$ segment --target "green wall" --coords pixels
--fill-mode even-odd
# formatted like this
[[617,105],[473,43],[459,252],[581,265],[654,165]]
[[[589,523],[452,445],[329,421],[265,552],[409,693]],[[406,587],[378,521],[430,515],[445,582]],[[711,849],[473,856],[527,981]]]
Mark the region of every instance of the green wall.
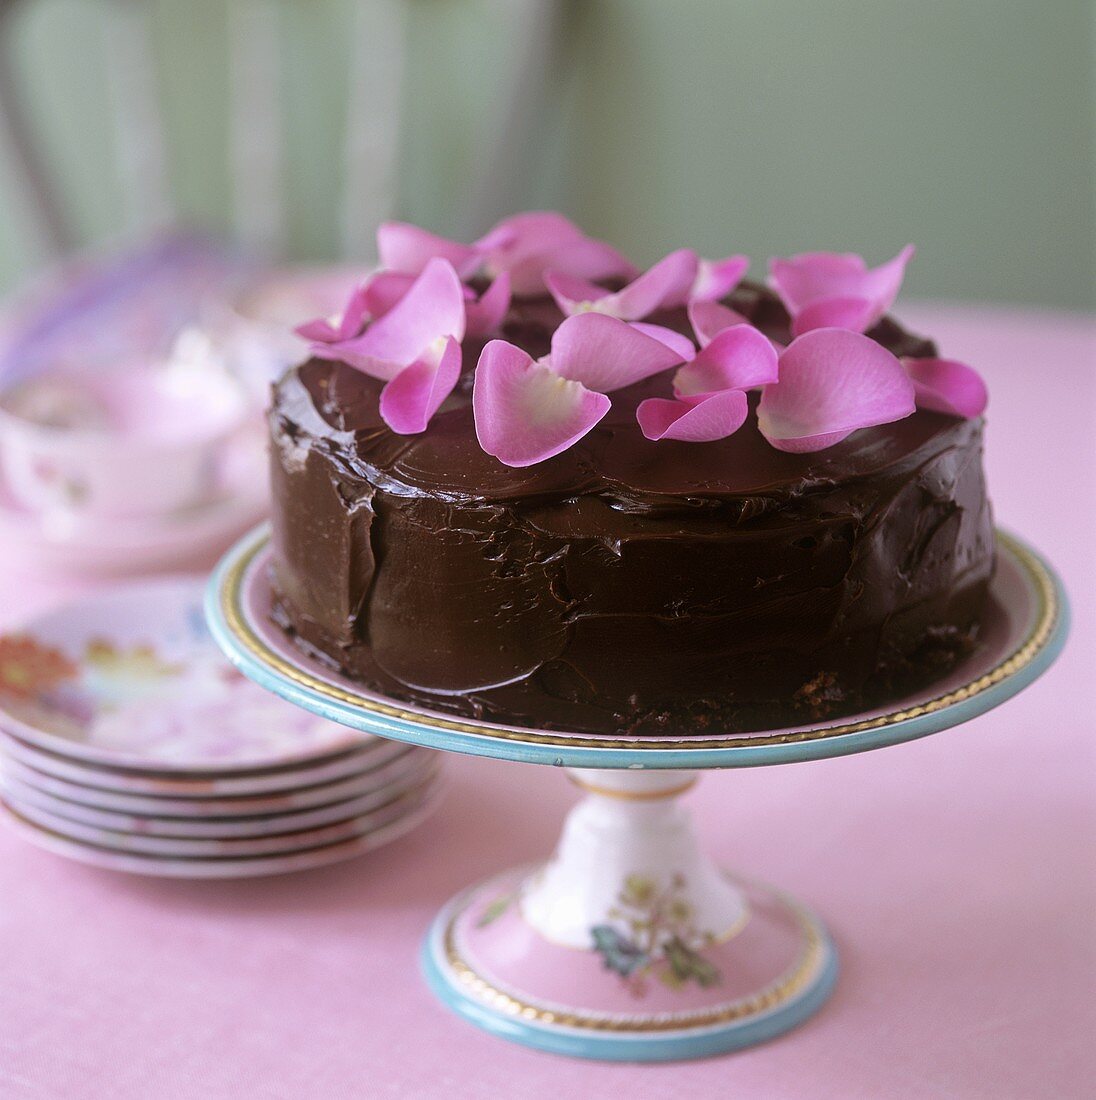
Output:
[[[1096,298],[1096,4],[1077,0],[566,0],[567,32],[552,92],[510,159],[517,168],[506,206],[557,205],[645,262],[682,243],[714,256],[741,249],[757,257],[813,248],[849,248],[881,261],[910,239],[920,247],[906,284],[911,295],[1093,308]],[[513,28],[528,0],[406,0],[410,37],[400,214],[448,232],[473,232],[478,166],[505,109],[498,90],[521,61],[512,49]],[[115,233],[123,212],[114,174],[99,21],[104,0],[27,0],[13,21],[18,69],[32,91],[34,112],[86,242]],[[286,178],[290,248],[297,258],[320,259],[336,255],[339,145],[350,63],[359,63],[345,30],[354,0],[285,0],[280,5],[283,67],[280,93],[292,155]],[[172,177],[179,208],[192,221],[228,228],[226,3],[231,0],[151,0],[172,155]],[[38,262],[13,199],[8,165],[0,165],[0,288],[10,287]]]

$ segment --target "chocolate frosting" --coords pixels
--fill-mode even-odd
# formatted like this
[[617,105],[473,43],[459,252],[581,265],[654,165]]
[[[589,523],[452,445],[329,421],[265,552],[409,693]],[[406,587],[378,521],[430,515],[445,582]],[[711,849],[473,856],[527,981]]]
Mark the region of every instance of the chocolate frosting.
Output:
[[[547,462],[519,470],[505,466],[478,447],[470,403],[470,377],[482,345],[466,341],[463,382],[421,436],[396,436],[378,416],[379,383],[344,365],[314,359],[289,373],[277,386],[272,413],[276,618],[304,647],[386,695],[509,724],[599,732],[668,733],[707,727],[736,731],[845,712],[927,677],[971,646],[993,566],[993,537],[981,466],[982,424],[921,410],[903,421],[858,432],[825,452],[797,455],[775,451],[760,434],[753,415],[736,434],[714,443],[651,442],[638,430],[634,410],[645,397],[671,395],[668,375],[614,393],[610,414],[578,444]],[[550,299],[515,302],[502,335],[538,357],[561,317]],[[773,338],[787,340],[787,315],[771,293],[749,283],[727,301]],[[887,319],[868,334],[900,355],[935,355],[935,348]],[[688,332],[682,310],[651,319]]]

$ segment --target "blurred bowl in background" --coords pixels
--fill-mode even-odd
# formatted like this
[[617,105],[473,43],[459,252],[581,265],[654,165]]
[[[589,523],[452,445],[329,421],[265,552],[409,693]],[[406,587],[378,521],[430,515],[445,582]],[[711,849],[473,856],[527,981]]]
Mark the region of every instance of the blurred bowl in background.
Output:
[[218,495],[225,452],[247,418],[248,405],[241,387],[223,371],[184,362],[123,367],[107,372],[64,372],[40,374],[0,394],[0,465],[10,493],[20,505],[48,521],[58,522],[78,516],[102,519],[151,517],[206,504]]

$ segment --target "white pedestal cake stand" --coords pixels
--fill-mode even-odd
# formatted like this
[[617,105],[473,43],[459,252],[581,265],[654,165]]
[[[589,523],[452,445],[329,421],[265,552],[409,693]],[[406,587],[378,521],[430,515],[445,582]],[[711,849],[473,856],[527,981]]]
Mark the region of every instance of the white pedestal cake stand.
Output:
[[269,532],[263,527],[242,540],[225,558],[211,580],[206,611],[215,637],[242,672],[292,703],[361,731],[444,750],[564,767],[586,796],[568,817],[556,856],[540,867],[513,869],[468,889],[443,907],[423,948],[424,970],[435,993],[455,1011],[488,1031],[537,1048],[599,1059],[649,1061],[691,1058],[736,1049],[776,1036],[806,1019],[822,1005],[835,983],[838,958],[818,917],[783,894],[719,870],[701,851],[678,797],[696,782],[700,770],[796,762],[880,748],[951,728],[989,710],[1027,686],[1049,666],[1065,642],[1068,612],[1061,584],[1036,553],[1009,535],[998,535],[999,560],[983,642],[976,655],[924,691],[879,710],[810,726],[736,735],[696,734],[654,738],[576,734],[503,727],[429,710],[378,696],[301,654],[270,621]]

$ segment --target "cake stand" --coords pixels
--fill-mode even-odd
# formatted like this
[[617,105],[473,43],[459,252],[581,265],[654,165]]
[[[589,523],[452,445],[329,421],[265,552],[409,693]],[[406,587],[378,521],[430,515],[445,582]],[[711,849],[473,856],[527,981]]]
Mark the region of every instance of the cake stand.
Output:
[[808,726],[734,735],[707,733],[654,738],[576,734],[492,725],[379,697],[300,653],[270,621],[269,531],[262,527],[237,544],[215,571],[207,596],[207,614],[215,638],[242,672],[289,701],[360,731],[449,751],[562,767],[586,796],[569,814],[557,852],[546,864],[507,871],[462,892],[439,912],[422,950],[425,974],[435,993],[456,1012],[494,1034],[543,1050],[607,1060],[652,1061],[691,1058],[737,1049],[774,1037],[806,1019],[822,1005],[834,986],[838,964],[833,942],[811,910],[777,890],[724,872],[704,856],[678,798],[696,782],[700,770],[789,763],[881,748],[954,727],[998,705],[1034,681],[1051,663],[1066,640],[1068,609],[1060,583],[1046,563],[1016,537],[998,534],[999,561],[982,642],[976,655],[922,692],[875,711]]

